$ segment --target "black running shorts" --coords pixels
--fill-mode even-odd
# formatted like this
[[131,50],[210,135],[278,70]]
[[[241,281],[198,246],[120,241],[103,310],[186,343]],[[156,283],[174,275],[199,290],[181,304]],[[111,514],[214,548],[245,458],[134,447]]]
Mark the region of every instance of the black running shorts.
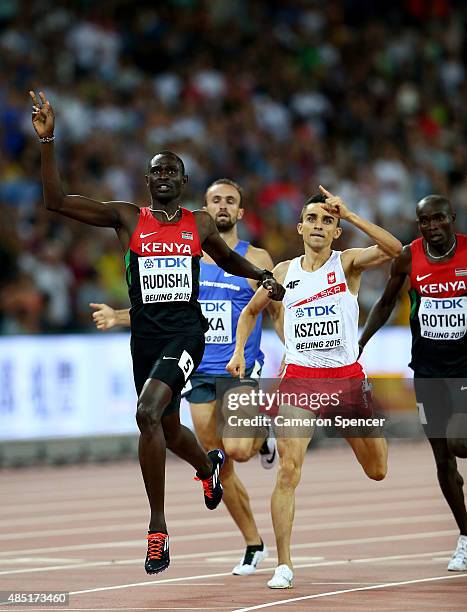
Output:
[[192,336],[170,336],[157,339],[143,338],[132,336],[131,341],[131,351],[133,363],[133,372],[136,390],[139,397],[145,383],[148,378],[159,380],[165,383],[172,389],[173,399],[164,411],[164,417],[178,410],[180,406],[181,391],[190,377],[196,370],[202,359],[204,351],[205,341],[204,335],[196,334]]
[[467,414],[467,377],[461,378],[437,378],[425,377],[415,372],[414,383],[419,417],[428,438],[448,438],[448,425],[451,418],[454,414]]

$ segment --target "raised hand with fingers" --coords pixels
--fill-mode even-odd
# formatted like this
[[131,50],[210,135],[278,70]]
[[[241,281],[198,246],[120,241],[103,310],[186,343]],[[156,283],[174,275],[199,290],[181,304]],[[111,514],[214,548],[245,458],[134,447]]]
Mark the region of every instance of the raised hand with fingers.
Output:
[[347,218],[350,214],[349,210],[341,198],[332,194],[331,192],[327,191],[324,187],[320,185],[319,188],[321,192],[326,198],[325,202],[321,204],[321,207],[325,209],[329,213],[338,218],[343,219]]
[[[32,100],[33,105],[32,110],[32,123],[34,128],[40,139],[53,139],[54,133],[54,125],[55,117],[54,112],[50,103],[46,98],[45,93],[41,91],[39,93],[39,100],[34,91],[29,91],[29,94]],[[52,140],[48,140],[45,142],[49,142]]]

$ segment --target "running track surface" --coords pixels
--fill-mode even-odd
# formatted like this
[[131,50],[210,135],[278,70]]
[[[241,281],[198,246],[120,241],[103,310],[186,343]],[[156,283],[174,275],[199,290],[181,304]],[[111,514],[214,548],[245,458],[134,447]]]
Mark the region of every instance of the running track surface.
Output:
[[[299,486],[293,540],[296,584],[292,590],[270,590],[265,586],[276,563],[269,502],[276,471],[262,471],[257,458],[237,468],[250,493],[260,532],[272,551],[255,576],[246,577],[231,576],[230,571],[243,553],[243,543],[224,507],[212,512],[204,508],[200,483],[193,481],[193,469],[174,457],[168,459],[166,510],[171,541],[171,568],[157,577],[146,576],[143,566],[146,548],[147,505],[137,463],[0,471],[0,591],[71,591],[69,607],[0,606],[0,610],[140,611],[189,610],[237,612],[251,610],[380,610],[467,611],[467,573],[446,572],[447,561],[457,541],[458,531],[438,488],[432,457],[426,442],[391,444],[389,472],[385,482],[367,480],[348,447],[319,449],[308,454]],[[459,461],[462,473],[467,476],[466,462]]]

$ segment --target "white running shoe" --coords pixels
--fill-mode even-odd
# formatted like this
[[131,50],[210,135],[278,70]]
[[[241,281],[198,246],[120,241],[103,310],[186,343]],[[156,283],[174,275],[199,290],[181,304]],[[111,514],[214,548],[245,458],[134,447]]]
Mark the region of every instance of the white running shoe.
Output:
[[265,440],[259,452],[260,455],[261,465],[263,468],[268,470],[272,468],[277,464],[278,456],[277,445],[275,437],[269,437],[265,439]]
[[467,570],[467,536],[461,535],[459,537],[456,549],[453,554],[447,568],[449,572],[450,571],[463,571]]
[[293,572],[286,564],[282,564],[276,567],[273,577],[268,581],[267,586],[272,589],[287,589],[293,587]]
[[244,556],[237,565],[233,568],[232,573],[234,575],[245,576],[253,574],[256,570],[257,566],[266,558],[268,557],[268,550],[265,544],[263,542],[263,550],[257,550],[253,552],[247,549]]

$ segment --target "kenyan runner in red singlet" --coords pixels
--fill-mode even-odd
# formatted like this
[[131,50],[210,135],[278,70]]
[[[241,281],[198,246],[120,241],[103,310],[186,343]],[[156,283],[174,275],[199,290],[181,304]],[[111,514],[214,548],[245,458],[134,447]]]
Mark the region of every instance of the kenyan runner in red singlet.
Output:
[[398,294],[408,276],[410,280],[412,353],[410,366],[414,371],[414,383],[421,422],[434,454],[440,487],[458,525],[460,534],[456,548],[448,565],[450,571],[467,570],[467,514],[463,492],[463,480],[457,469],[456,457],[467,458],[467,236],[454,231],[455,214],[447,198],[433,194],[421,200],[416,207],[417,220],[422,236],[405,247],[393,264],[390,277],[382,297],[374,306],[366,323],[360,342],[362,348],[377,330],[386,322],[395,305]]
[[54,153],[54,112],[44,93],[29,92],[33,102],[32,123],[41,143],[41,165],[45,204],[48,209],[89,225],[114,228],[125,256],[131,304],[131,343],[135,383],[138,395],[136,419],[140,430],[139,459],[151,510],[145,568],[149,574],[161,572],[169,566],[169,542],[164,512],[165,472],[166,447],[196,468],[198,479],[202,481],[206,507],[215,509],[222,499],[222,486],[218,476],[224,460],[223,452],[218,449],[205,453],[190,430],[180,424],[178,412],[180,391],[201,360],[204,349],[205,321],[197,302],[198,292],[199,260],[203,249],[228,273],[260,281],[269,291],[273,299],[281,300],[285,292],[268,271],[260,269],[228,247],[222,239],[212,218],[206,211],[200,210],[193,213],[181,208],[179,199],[187,181],[183,161],[171,151],[164,151],[154,156],[148,164],[146,179],[151,201],[150,206],[140,209],[137,205],[126,202],[102,202],[78,195],[66,195],[61,184]]
[[419,238],[410,244],[411,255],[410,294],[411,302],[410,324],[412,335],[412,360],[410,365],[414,371],[421,375],[435,377],[461,377],[467,375],[467,235],[455,234],[453,243],[454,247],[451,257],[435,260],[430,257],[429,244],[424,245],[424,238]]

